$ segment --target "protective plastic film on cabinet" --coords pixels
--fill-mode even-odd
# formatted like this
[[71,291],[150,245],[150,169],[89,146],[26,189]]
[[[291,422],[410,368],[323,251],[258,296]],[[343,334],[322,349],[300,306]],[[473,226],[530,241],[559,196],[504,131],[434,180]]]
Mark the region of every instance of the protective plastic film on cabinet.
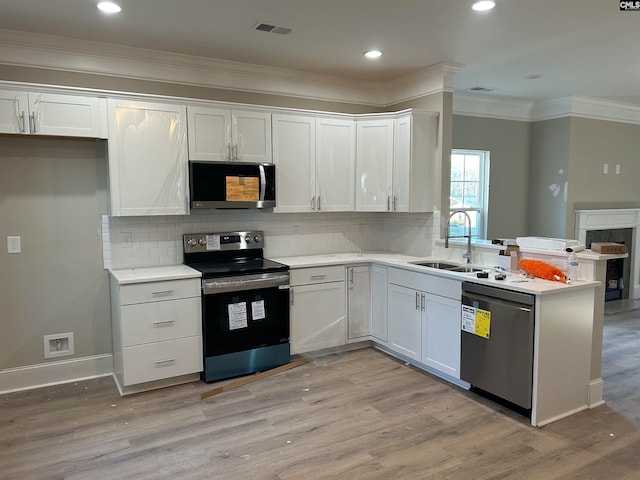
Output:
[[188,213],[188,164],[186,114],[186,107],[178,105],[117,101],[113,101],[109,103],[110,131],[117,134],[110,136],[109,146],[111,197],[112,214],[123,216],[148,215],[183,215]]

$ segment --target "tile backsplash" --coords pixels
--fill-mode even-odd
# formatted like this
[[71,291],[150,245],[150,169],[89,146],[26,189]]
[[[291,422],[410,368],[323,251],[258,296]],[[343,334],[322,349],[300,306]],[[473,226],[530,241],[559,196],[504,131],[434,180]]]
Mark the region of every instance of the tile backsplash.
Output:
[[219,232],[243,230],[264,230],[265,244],[264,253],[266,257],[273,258],[291,256],[368,251],[388,251],[426,257],[431,254],[434,236],[438,231],[438,214],[367,213],[364,212],[280,214],[264,211],[223,210],[210,213],[199,212],[186,216],[120,217],[102,216],[103,259],[105,268],[113,269],[178,264],[183,262],[182,237],[185,233]]

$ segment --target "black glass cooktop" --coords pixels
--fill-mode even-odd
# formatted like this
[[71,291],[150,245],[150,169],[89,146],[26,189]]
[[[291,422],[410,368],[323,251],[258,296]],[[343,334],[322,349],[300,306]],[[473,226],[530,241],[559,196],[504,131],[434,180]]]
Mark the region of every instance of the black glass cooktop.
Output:
[[214,261],[187,263],[187,265],[203,273],[203,278],[208,278],[261,273],[282,272],[290,270],[288,266],[265,258],[242,258],[230,260]]

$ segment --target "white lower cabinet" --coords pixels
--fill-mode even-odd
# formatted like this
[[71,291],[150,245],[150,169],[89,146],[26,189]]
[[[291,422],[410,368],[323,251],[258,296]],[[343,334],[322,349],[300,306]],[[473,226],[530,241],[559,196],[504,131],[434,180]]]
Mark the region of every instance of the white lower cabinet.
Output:
[[197,375],[202,369],[202,341],[200,280],[196,278],[121,284],[112,271],[111,282],[113,350],[114,350],[114,376],[119,390],[122,395],[197,379]]
[[297,354],[330,347],[340,346],[346,344],[346,298],[344,277],[345,273],[345,266],[332,266],[328,267],[319,267],[295,269],[290,271],[291,279],[290,302],[290,331],[291,353]]
[[394,351],[416,361],[421,361],[422,353],[421,337],[424,320],[424,292],[403,286],[393,284],[389,284],[388,289],[388,347]]
[[460,360],[461,320],[461,300],[427,293],[425,305],[426,315],[422,337],[422,363],[455,378],[460,379]]
[[428,274],[393,268],[388,270],[388,342],[387,347],[391,350],[448,376],[459,379],[460,360],[461,296],[461,281]]
[[357,341],[367,339],[371,336],[371,268],[368,266],[348,266],[346,270],[347,278],[348,335],[348,341]]
[[375,342],[386,345],[388,338],[388,311],[387,304],[388,298],[387,287],[388,283],[387,276],[387,268],[375,265],[371,266],[371,335]]

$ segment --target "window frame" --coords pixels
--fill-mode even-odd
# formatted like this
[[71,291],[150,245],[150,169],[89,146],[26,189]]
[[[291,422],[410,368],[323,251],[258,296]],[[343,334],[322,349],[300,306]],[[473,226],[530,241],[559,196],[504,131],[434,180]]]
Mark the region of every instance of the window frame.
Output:
[[[451,195],[453,179],[452,177],[453,169],[451,169],[449,177],[449,196],[450,200],[449,207],[449,214],[455,210],[462,210],[468,212],[477,212],[477,216],[476,235],[472,235],[472,239],[487,239],[488,211],[489,192],[490,182],[490,151],[485,150],[463,149],[451,149],[450,163],[452,164],[453,155],[471,155],[480,157],[479,175],[478,179],[480,206],[474,207],[463,207],[452,209],[451,204]],[[465,183],[464,179],[455,181]]]

